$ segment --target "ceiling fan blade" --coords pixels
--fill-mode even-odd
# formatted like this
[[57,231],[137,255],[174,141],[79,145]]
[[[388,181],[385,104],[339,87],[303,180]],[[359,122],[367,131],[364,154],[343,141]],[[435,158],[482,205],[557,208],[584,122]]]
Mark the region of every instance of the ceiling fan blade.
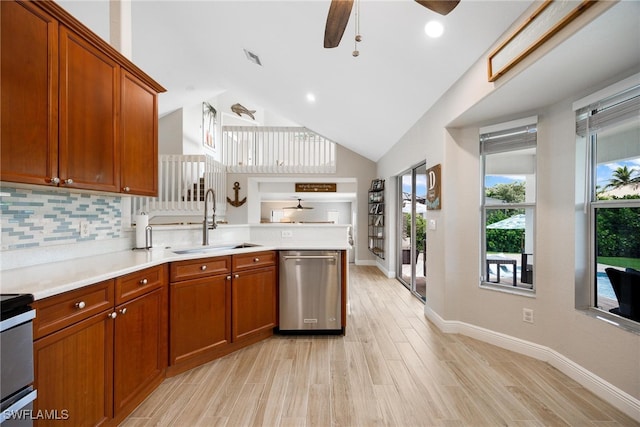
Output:
[[446,15],[454,9],[458,4],[460,0],[415,0],[416,2],[429,9],[437,13],[442,15]]
[[313,209],[313,207],[308,207],[304,206],[304,208],[301,204],[301,199],[298,199],[298,205],[296,206],[285,207],[282,209],[293,209],[298,210],[309,209]]
[[325,27],[324,46],[326,48],[333,48],[338,46],[340,42],[348,22],[351,12],[353,4],[353,0],[332,0],[330,6]]

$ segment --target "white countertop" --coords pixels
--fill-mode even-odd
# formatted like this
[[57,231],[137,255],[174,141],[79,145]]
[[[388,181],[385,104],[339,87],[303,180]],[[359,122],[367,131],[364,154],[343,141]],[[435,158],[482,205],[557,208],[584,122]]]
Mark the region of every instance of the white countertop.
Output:
[[[309,241],[305,242],[280,243],[276,246],[252,241],[262,246],[234,249],[220,249],[204,253],[191,253],[179,255],[172,251],[188,248],[155,248],[148,250],[129,250],[105,254],[0,271],[0,284],[2,293],[30,293],[37,300],[117,277],[146,268],[174,261],[220,256],[270,250],[346,250],[351,248],[348,244],[323,241]],[[228,248],[233,243],[225,243],[224,246]]]

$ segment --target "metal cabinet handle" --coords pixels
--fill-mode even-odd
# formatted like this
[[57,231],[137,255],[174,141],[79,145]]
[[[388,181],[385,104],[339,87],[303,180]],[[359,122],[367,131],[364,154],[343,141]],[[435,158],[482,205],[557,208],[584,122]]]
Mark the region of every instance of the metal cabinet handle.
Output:
[[231,280],[231,275],[230,275],[226,277],[227,280]]
[[60,178],[57,177],[53,177],[49,179],[49,183],[54,184],[59,184],[60,182]]
[[206,265],[202,265],[201,268],[202,271],[204,271],[208,268],[207,267]]
[[285,260],[292,260],[296,259],[300,260],[307,259],[326,259],[337,260],[337,257],[332,255],[298,255],[294,256],[283,256],[282,258]]
[[87,304],[83,301],[80,301],[76,303],[75,306],[78,309],[84,309],[86,305]]
[[122,315],[126,314],[127,310],[126,306],[125,308],[120,309],[119,311]]
[[260,260],[260,259],[256,257],[256,258],[253,259],[254,262],[259,262]]
[[123,186],[123,191],[128,193],[129,191],[130,193],[130,188],[129,186],[125,186],[124,188]]
[[67,179],[65,179],[64,182],[65,184],[70,185],[74,183],[73,179],[69,178]]
[[115,312],[111,312],[113,313],[109,313],[108,316],[109,318],[114,319],[117,317],[117,313]]
[[236,277],[236,279],[240,277],[240,275],[239,274],[235,274],[234,277],[235,279]]
[[144,278],[139,281],[139,285],[143,286],[148,284],[148,282],[147,278]]

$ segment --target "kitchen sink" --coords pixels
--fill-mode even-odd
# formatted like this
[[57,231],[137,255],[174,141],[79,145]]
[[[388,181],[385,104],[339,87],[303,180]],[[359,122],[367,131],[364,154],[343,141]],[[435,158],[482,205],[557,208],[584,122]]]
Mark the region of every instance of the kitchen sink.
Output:
[[183,254],[201,254],[218,252],[228,250],[246,248],[257,247],[262,245],[250,243],[241,243],[239,244],[218,245],[214,246],[204,246],[172,251],[173,253],[182,255]]

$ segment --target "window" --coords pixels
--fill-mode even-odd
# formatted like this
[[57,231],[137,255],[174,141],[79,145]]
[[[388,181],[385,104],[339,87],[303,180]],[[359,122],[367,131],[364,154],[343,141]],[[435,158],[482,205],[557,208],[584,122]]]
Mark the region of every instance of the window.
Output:
[[591,291],[590,306],[640,323],[640,271],[640,235],[640,85],[577,110],[577,131],[579,147],[583,146],[585,157],[585,212],[587,219],[584,226],[589,236],[587,253],[588,263],[589,287]]
[[481,283],[485,286],[528,292],[534,289],[535,254],[534,245],[534,232],[536,197],[536,161],[537,117],[532,117],[481,129],[480,144],[483,177],[482,200],[482,230]]

